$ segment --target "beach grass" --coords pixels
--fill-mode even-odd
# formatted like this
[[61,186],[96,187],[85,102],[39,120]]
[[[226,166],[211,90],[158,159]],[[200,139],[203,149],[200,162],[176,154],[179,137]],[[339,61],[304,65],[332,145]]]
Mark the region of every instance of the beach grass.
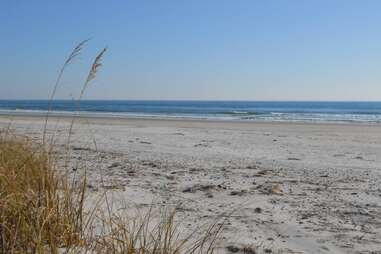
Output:
[[83,204],[85,191],[85,178],[80,186],[70,185],[63,173],[57,172],[51,158],[42,147],[25,138],[17,137],[10,134],[3,134],[0,139],[0,253],[57,253],[58,248],[64,246],[79,245],[82,231],[84,210]]

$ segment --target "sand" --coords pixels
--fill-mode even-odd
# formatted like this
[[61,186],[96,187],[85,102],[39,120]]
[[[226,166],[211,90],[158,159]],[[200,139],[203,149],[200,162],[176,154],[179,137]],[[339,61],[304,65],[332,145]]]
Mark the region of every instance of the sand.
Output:
[[[213,222],[225,212],[234,211],[227,219],[220,237],[218,252],[231,252],[242,246],[251,245],[284,253],[381,253],[381,125],[362,123],[310,123],[240,122],[184,120],[85,118],[77,120],[71,144],[74,170],[88,167],[89,187],[90,195],[102,192],[106,187],[112,197],[116,209],[122,204],[132,209],[152,206],[163,206],[178,207],[178,219],[184,229],[191,230],[198,226]],[[5,127],[11,122],[16,132],[40,140],[43,121],[40,117],[11,117],[1,116],[0,127]],[[57,132],[56,148],[64,150],[70,118],[51,118],[49,128]],[[105,182],[100,181],[103,173]]]

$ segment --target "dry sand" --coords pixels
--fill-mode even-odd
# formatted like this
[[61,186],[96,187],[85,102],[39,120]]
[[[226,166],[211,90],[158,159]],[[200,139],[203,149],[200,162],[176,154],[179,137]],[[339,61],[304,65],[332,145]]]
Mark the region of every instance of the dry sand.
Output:
[[[84,164],[89,170],[89,191],[94,194],[100,192],[105,188],[109,189],[117,207],[123,201],[132,209],[154,205],[178,206],[178,214],[182,227],[190,229],[213,221],[224,212],[235,210],[227,220],[219,242],[221,252],[234,251],[244,245],[261,245],[263,249],[279,250],[283,253],[381,253],[381,125],[352,123],[340,124],[307,123],[221,122],[211,121],[86,118],[79,119],[74,129],[72,148],[72,156],[79,169]],[[12,120],[12,127],[19,133],[25,134],[40,140],[43,121],[40,117],[9,117],[1,116],[0,127],[6,127]],[[54,129],[57,122],[57,146],[64,150],[69,118],[50,118],[50,129]],[[101,182],[100,173],[104,174],[105,184]]]

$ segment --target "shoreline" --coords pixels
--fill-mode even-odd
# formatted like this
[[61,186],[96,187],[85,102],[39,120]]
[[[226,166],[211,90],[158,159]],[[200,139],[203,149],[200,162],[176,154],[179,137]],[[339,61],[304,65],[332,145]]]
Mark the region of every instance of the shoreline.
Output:
[[[79,109],[72,101],[64,100],[53,100],[50,115],[61,116],[81,115],[84,117],[121,118],[179,119],[184,120],[188,119],[222,121],[239,121],[250,122],[254,121],[275,122],[299,122],[322,123],[338,122],[343,123],[353,123],[351,122],[381,124],[381,102],[339,102],[329,101],[325,102],[309,101],[211,101],[167,101],[133,100],[112,101],[82,100]],[[9,115],[38,115],[42,116],[46,115],[49,108],[50,102],[46,100],[36,100],[0,101],[0,114]]]
[[[110,121],[114,123],[130,121],[142,122],[153,121],[158,123],[163,122],[184,122],[206,124],[230,124],[239,126],[240,125],[244,126],[257,125],[308,125],[315,126],[313,125],[344,126],[348,125],[353,126],[377,126],[381,127],[381,122],[375,121],[355,121],[349,120],[345,121],[327,120],[270,120],[257,119],[253,120],[233,119],[211,118],[176,117],[156,116],[117,116],[102,114],[77,115],[59,114],[52,112],[49,115],[49,120],[70,119],[74,117],[78,120],[89,120],[97,122],[101,122],[105,120]],[[19,112],[21,113],[8,113],[0,112],[0,118],[2,119],[6,118],[11,119],[17,118],[18,119],[45,119],[47,113],[38,113],[38,114]]]

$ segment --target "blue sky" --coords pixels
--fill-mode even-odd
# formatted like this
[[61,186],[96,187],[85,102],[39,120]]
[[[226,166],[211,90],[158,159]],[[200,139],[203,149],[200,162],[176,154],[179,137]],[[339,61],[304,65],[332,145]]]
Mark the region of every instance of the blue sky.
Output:
[[92,38],[82,55],[67,71],[58,92],[58,98],[67,99],[76,97],[94,55],[106,45],[109,49],[104,59],[104,64],[97,78],[86,93],[85,99],[175,99],[280,100],[381,100],[381,1],[375,0],[307,0],[217,0],[167,1],[163,0],[109,1],[38,1],[0,0],[0,57],[0,99],[44,99],[48,97],[57,72],[65,58],[75,44],[83,39]]

